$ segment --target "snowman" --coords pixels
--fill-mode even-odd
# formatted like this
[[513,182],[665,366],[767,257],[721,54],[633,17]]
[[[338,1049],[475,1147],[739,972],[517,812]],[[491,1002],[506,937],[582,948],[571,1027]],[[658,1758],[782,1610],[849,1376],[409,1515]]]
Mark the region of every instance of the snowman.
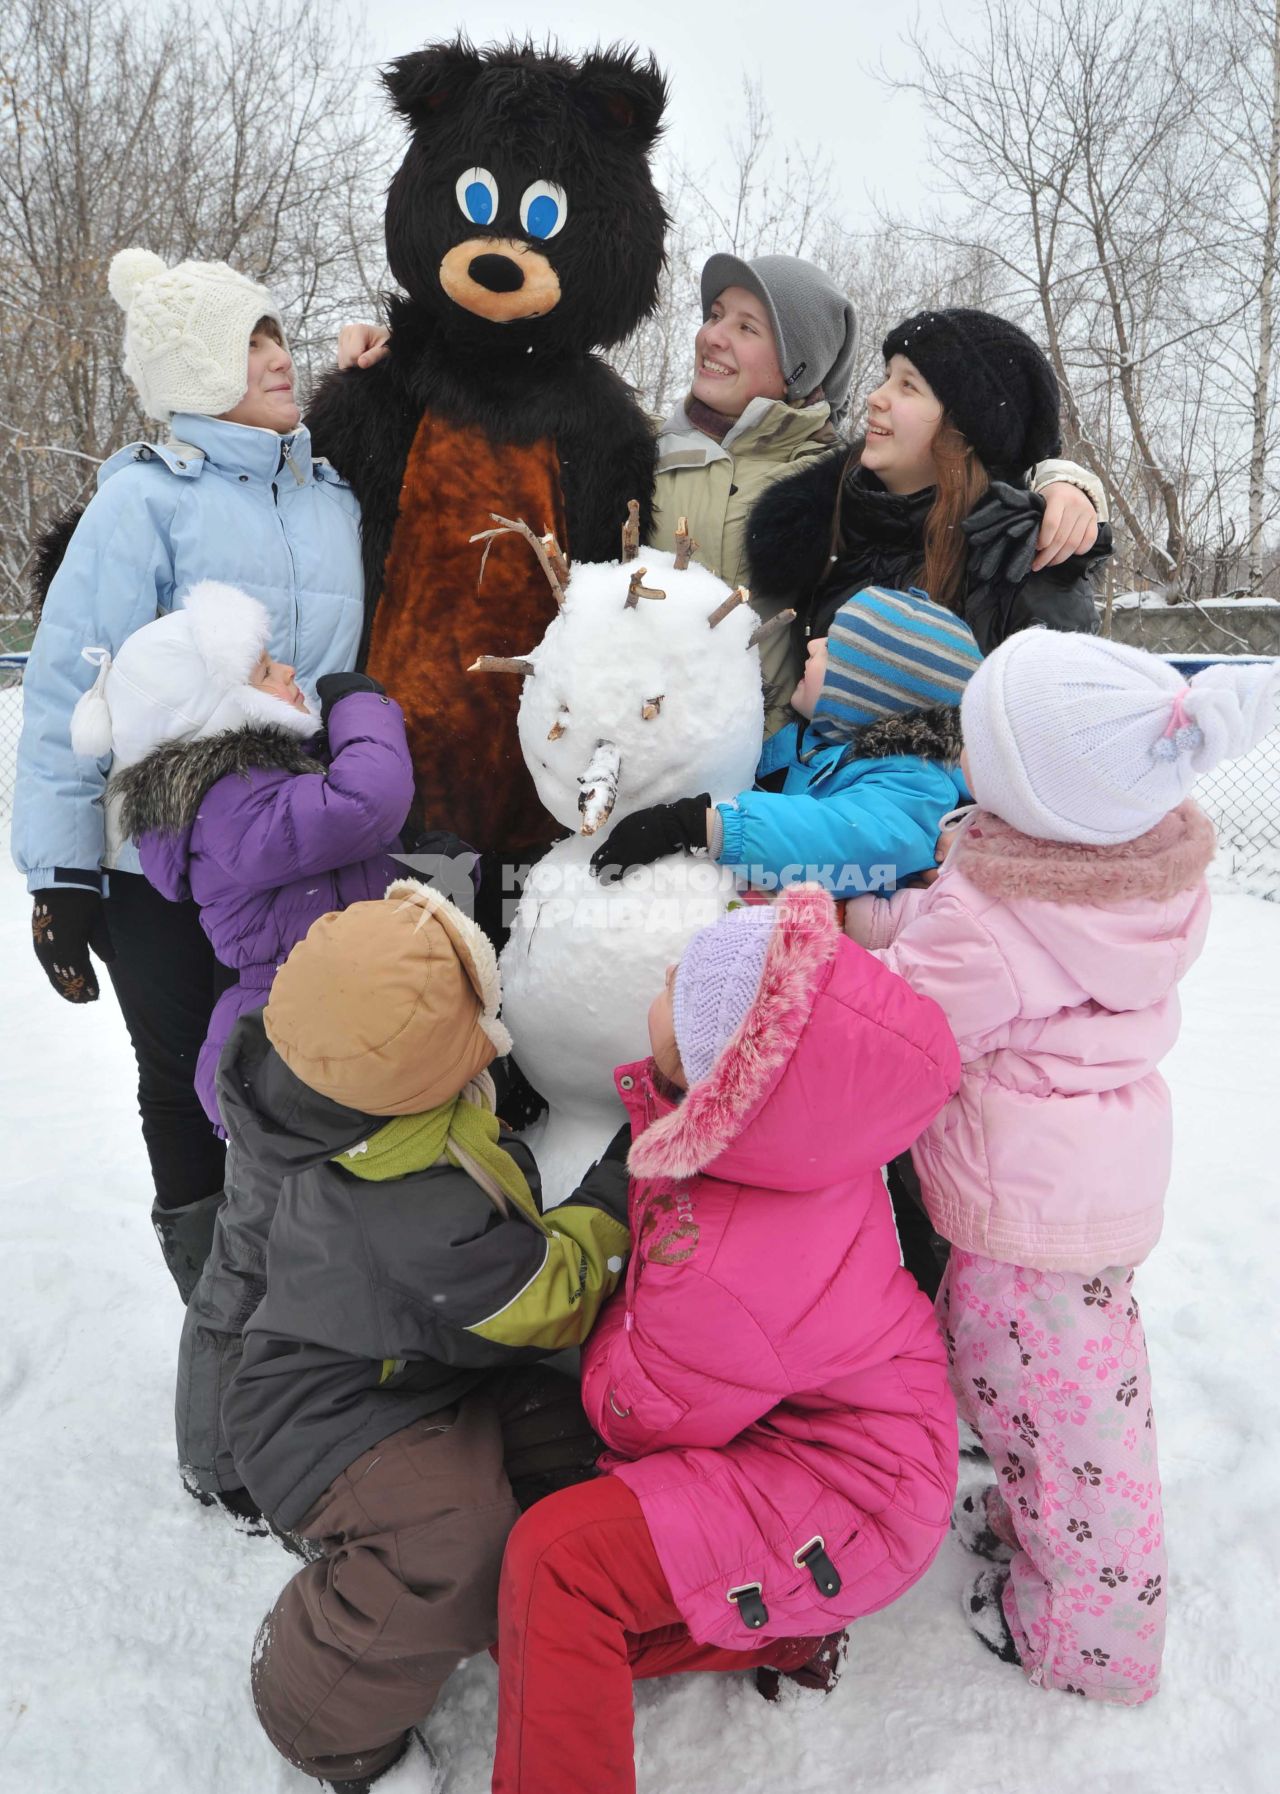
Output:
[[757,642],[792,619],[789,611],[760,625],[741,587],[733,591],[690,558],[692,547],[682,520],[675,554],[639,546],[632,508],[620,562],[568,566],[552,538],[538,539],[524,524],[496,518],[490,538],[511,529],[526,535],[551,584],[558,609],[540,644],[521,660],[480,659],[470,671],[515,673],[523,679],[517,723],[521,748],[543,805],[571,833],[529,869],[500,962],[506,1020],[521,1068],[549,1108],[526,1136],[538,1160],[548,1207],[569,1195],[625,1119],[611,1077],[615,1066],[648,1055],[647,1009],[692,935],[724,914],[736,894],[734,875],[704,857],[670,854],[609,884],[598,881],[589,860],[623,816],[705,790],[715,803],[751,786],[762,746],[763,702]]

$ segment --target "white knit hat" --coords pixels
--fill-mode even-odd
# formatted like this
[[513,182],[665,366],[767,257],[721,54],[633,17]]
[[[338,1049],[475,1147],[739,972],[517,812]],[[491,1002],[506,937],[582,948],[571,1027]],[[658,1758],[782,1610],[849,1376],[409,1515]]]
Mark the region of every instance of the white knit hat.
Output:
[[135,763],[159,746],[181,739],[201,739],[232,729],[271,726],[304,738],[317,733],[319,718],[247,683],[269,641],[270,620],[263,604],[237,588],[207,579],[190,589],[182,607],[143,626],[126,640],[114,659],[106,648],[84,648],[84,657],[99,668],[95,683],[77,701],[71,720],[71,742],[77,755],[96,758],[111,754],[117,769]]
[[1030,837],[1091,845],[1111,845],[1135,839],[1154,826],[1187,796],[1196,780],[1221,762],[1249,751],[1279,720],[1280,661],[1211,665],[1188,682],[1171,664],[1142,650],[1098,637],[1033,629],[1014,635],[988,656],[965,688],[960,715],[971,789],[978,803]]
[[169,269],[160,257],[142,248],[127,248],[114,255],[108,273],[109,293],[126,314],[124,366],[148,415],[164,423],[178,410],[217,416],[235,407],[247,390],[249,344],[254,325],[266,316],[285,334],[281,314],[269,290],[220,262],[184,261]]

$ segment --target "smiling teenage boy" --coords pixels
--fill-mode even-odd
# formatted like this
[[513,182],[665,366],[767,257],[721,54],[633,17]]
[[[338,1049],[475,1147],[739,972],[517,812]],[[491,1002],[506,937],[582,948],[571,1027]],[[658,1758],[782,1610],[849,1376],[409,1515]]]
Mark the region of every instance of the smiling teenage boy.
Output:
[[222,263],[187,261],[171,268],[145,250],[127,249],[112,259],[108,286],[126,316],[124,364],[144,410],[171,432],[163,444],[133,442],[106,461],[48,592],[24,681],[24,714],[12,834],[13,856],[32,893],[34,950],[55,991],[73,1004],[94,1001],[99,993],[90,947],[107,964],[138,1061],[140,1113],[154,1187],[153,1216],[170,1269],[185,1299],[203,1263],[223,1182],[223,1148],[205,1117],[191,1079],[224,976],[199,926],[194,903],[169,903],[148,885],[104,795],[112,762],[77,759],[70,740],[70,713],[96,673],[81,651],[103,645],[114,655],[132,632],[180,605],[193,585],[209,578],[237,587],[263,602],[271,619],[270,656],[295,667],[304,683],[354,666],[363,611],[358,505],[328,464],[313,461],[294,390],[294,372],[279,308],[268,290]]

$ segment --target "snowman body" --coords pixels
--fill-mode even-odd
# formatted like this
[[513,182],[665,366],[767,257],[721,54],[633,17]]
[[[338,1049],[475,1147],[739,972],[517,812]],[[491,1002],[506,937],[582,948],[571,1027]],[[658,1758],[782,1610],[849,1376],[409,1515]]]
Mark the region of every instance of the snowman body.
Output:
[[643,548],[644,588],[665,595],[625,603],[635,569],[619,564],[579,566],[572,571],[565,603],[529,659],[518,718],[522,750],[544,805],[572,834],[530,868],[502,957],[503,1012],[521,1069],[549,1104],[547,1113],[526,1136],[538,1159],[547,1206],[568,1197],[625,1119],[613,1081],[614,1067],[647,1056],[647,1011],[692,935],[724,914],[735,894],[735,877],[702,855],[672,854],[605,885],[591,872],[590,859],[621,818],[649,806],[708,791],[714,804],[750,787],[759,757],[764,722],[759,657],[749,640],[758,620],[745,604],[723,613],[729,588],[696,563],[680,570],[669,553]]

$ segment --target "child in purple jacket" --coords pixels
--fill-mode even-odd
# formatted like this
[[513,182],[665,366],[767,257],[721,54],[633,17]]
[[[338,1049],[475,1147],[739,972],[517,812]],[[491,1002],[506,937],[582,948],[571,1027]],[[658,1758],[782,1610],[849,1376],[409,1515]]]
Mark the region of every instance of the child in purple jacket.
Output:
[[[191,897],[228,980],[191,1075],[210,1121],[221,1131],[214,1086],[218,1055],[237,1018],[265,1002],[276,967],[319,915],[382,894],[404,868],[390,858],[412,798],[412,777],[402,712],[374,680],[357,673],[328,674],[318,682],[319,715],[310,708],[289,667],[268,655],[269,617],[262,603],[233,587],[205,580],[192,588],[182,607],[135,631],[113,659],[105,650],[85,650],[100,665],[96,683],[79,701],[72,720],[72,744],[81,755],[112,754],[115,769],[104,801],[117,810],[123,836],[137,841],[143,870],[153,886],[174,902]],[[221,1197],[219,1191],[198,1204],[205,1214],[189,1217],[185,1298],[196,1281]]]
[[[402,712],[373,679],[358,673],[330,673],[317,682],[318,713],[295,683],[294,668],[270,658],[268,611],[237,587],[202,580],[177,609],[135,631],[113,659],[104,649],[85,650],[100,672],[73,712],[72,741],[77,754],[114,758],[105,801],[116,808],[121,837],[136,840],[145,877],[169,900],[191,899],[228,979],[192,1073],[203,1107],[221,1133],[214,1083],[221,1049],[241,1016],[265,1004],[277,967],[319,917],[365,899],[380,899],[405,868],[390,856],[411,803],[413,783]],[[221,1191],[177,1213],[164,1250],[188,1308],[180,1351],[175,1414],[179,1463],[187,1489],[207,1506],[215,1501],[249,1521],[257,1516],[230,1464],[220,1425],[220,1397],[239,1357],[242,1328],[261,1295],[266,1237],[277,1194],[233,1149],[228,1158],[226,1188],[237,1190],[233,1221]]]

